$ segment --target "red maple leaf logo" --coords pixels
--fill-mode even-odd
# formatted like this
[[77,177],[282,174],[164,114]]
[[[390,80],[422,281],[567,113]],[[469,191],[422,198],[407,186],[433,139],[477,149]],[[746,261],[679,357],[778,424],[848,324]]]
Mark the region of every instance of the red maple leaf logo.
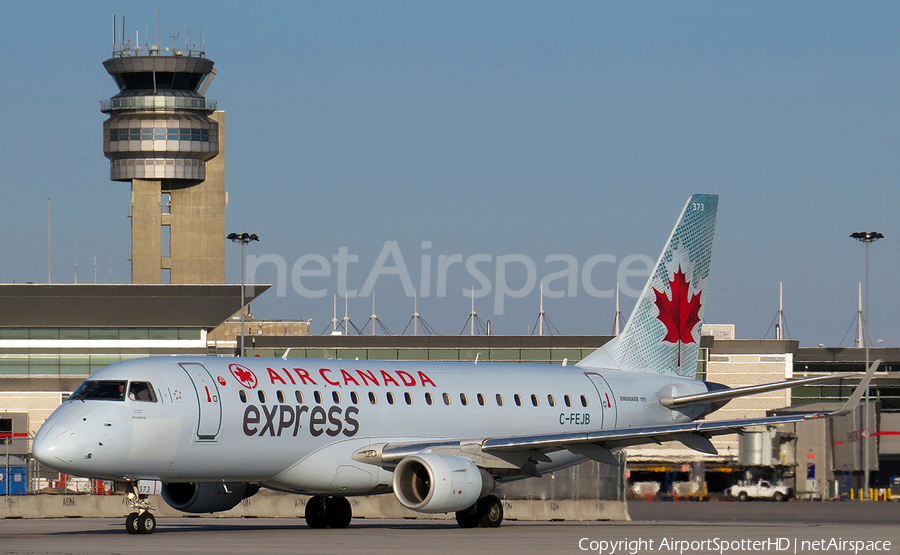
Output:
[[681,343],[696,343],[692,333],[695,326],[700,322],[699,311],[701,304],[701,291],[689,299],[689,285],[679,264],[678,270],[674,275],[674,279],[669,282],[672,295],[671,299],[665,294],[653,288],[656,295],[655,303],[659,311],[657,318],[666,326],[667,333],[663,341],[679,344],[678,363],[680,367]]
[[257,383],[257,379],[254,373],[248,367],[237,364],[230,364],[229,369],[234,377],[245,387],[252,389],[256,387]]

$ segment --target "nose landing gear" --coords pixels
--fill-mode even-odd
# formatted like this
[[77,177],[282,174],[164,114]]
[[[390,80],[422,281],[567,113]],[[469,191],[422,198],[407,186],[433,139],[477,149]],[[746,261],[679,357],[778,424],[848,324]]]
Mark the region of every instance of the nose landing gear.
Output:
[[132,512],[126,518],[126,530],[131,534],[151,534],[155,531],[156,525],[156,518],[149,512]]
[[156,509],[150,503],[147,495],[138,493],[138,484],[136,481],[128,482],[130,490],[127,496],[128,502],[132,509],[138,509],[127,516],[125,525],[126,529],[129,534],[151,534],[155,532],[156,526],[156,519],[150,511]]

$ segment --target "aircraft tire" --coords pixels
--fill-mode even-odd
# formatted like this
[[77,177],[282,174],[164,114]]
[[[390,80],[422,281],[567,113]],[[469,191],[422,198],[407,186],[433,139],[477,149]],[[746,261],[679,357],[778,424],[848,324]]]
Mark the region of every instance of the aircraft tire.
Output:
[[461,528],[476,528],[479,524],[479,518],[477,510],[478,502],[466,509],[456,512],[456,520]]
[[499,527],[503,519],[503,507],[500,499],[493,495],[489,495],[479,500],[476,504],[477,512],[478,524],[485,528]]
[[126,529],[129,534],[138,534],[139,532],[137,525],[138,513],[134,512],[127,515],[125,525]]
[[326,499],[325,514],[328,526],[335,529],[342,529],[348,527],[352,519],[352,508],[350,502],[344,497],[337,496]]
[[309,499],[306,504],[305,513],[305,519],[309,527],[313,529],[325,529],[328,525],[328,519],[325,508],[321,497],[316,496]]
[[140,534],[151,534],[155,532],[156,524],[156,519],[150,512],[145,512],[139,515],[136,520],[137,528]]

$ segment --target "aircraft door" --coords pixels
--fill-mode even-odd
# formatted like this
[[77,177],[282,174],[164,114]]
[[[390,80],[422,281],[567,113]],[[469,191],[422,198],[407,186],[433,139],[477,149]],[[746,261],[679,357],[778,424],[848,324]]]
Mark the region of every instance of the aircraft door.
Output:
[[600,399],[602,419],[602,429],[608,429],[615,428],[617,423],[617,411],[614,396],[606,380],[600,374],[593,372],[585,372],[585,374],[591,381],[595,387]]
[[221,426],[221,409],[219,393],[216,383],[206,368],[201,363],[179,363],[191,379],[196,393],[199,407],[199,415],[197,433],[198,439],[214,439],[217,435]]

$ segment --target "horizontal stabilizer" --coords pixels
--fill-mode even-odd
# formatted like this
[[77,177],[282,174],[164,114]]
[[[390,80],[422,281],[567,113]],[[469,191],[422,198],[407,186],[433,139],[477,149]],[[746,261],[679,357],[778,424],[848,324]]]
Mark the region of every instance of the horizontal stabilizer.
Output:
[[818,376],[751,386],[718,390],[702,393],[660,399],[660,404],[671,409],[731,400],[735,398],[805,385],[833,382],[848,378],[857,378],[861,375],[854,373],[843,373],[824,376]]

